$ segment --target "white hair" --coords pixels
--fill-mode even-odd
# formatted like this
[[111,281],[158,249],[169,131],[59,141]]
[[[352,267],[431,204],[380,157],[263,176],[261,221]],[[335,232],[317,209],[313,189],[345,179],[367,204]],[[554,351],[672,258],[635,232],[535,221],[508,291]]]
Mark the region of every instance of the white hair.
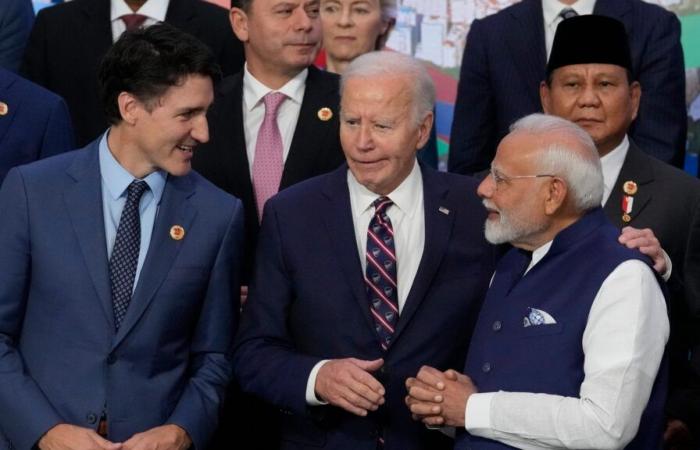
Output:
[[541,114],[531,114],[520,119],[511,125],[510,129],[512,133],[522,132],[538,135],[554,133],[567,136],[569,139],[562,142],[553,142],[542,148],[536,157],[537,170],[541,173],[556,175],[566,181],[575,207],[579,211],[585,211],[601,206],[604,186],[600,159],[594,142],[588,133],[576,124],[556,116]]
[[387,51],[374,51],[359,56],[350,63],[342,74],[340,88],[341,96],[343,93],[345,84],[352,78],[359,78],[379,76],[407,76],[410,81],[409,85],[413,91],[411,97],[415,122],[420,123],[433,110],[436,94],[433,82],[424,65],[412,57],[397,52]]

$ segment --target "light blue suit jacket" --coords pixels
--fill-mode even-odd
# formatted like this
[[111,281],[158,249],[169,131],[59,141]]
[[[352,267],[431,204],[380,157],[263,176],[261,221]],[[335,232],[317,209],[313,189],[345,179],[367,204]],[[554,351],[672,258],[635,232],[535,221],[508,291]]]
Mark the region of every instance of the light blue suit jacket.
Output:
[[[65,422],[96,429],[101,412],[106,408],[110,440],[120,442],[139,432],[167,423],[179,424],[188,432],[196,448],[203,449],[216,426],[222,398],[231,373],[229,353],[238,313],[238,270],[243,222],[242,202],[219,190],[193,171],[188,176],[168,178],[154,226],[148,254],[123,323],[115,334],[103,221],[97,141],[85,148],[11,170],[0,190],[0,328],[0,429],[16,449],[29,449],[52,426]],[[184,238],[175,241],[169,233],[174,224],[185,228]]]

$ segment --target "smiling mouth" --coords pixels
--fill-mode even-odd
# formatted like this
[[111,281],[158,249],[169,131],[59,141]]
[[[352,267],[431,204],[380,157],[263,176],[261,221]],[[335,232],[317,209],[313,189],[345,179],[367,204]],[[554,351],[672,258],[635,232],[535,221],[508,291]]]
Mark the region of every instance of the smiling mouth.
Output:
[[182,151],[187,153],[192,154],[195,147],[195,145],[188,145],[180,144],[175,147]]

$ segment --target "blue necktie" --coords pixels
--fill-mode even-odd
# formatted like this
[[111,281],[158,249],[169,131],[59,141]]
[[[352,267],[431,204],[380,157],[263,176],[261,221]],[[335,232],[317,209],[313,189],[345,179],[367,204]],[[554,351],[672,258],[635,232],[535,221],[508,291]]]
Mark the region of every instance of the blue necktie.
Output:
[[118,330],[125,315],[131,299],[135,279],[140,247],[140,224],[139,205],[142,195],[149,188],[144,180],[135,180],[127,187],[127,198],[120,218],[115,241],[109,263],[109,271],[112,295],[115,327]]
[[375,213],[369,224],[367,236],[365,285],[370,305],[370,312],[374,319],[376,331],[379,337],[381,346],[385,351],[389,348],[399,314],[397,290],[397,272],[394,239],[394,234],[391,222],[386,212],[393,202],[386,197],[381,197],[373,202]]

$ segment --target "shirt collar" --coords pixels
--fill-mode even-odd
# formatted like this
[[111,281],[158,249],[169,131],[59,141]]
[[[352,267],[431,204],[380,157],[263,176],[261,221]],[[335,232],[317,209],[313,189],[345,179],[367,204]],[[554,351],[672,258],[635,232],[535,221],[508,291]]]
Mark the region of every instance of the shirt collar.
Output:
[[[169,4],[169,0],[147,0],[136,13],[143,15],[153,20],[161,22],[165,21],[167,11]],[[111,0],[110,19],[112,22],[127,14],[132,14],[134,13],[124,0]]]
[[[414,159],[414,165],[410,173],[401,183],[397,188],[386,196],[391,199],[394,205],[410,218],[418,211],[418,203],[416,199],[422,198],[422,175],[419,164]],[[350,194],[357,200],[353,205],[354,209],[353,213],[353,217],[358,217],[367,210],[372,208],[372,203],[381,196],[371,191],[357,181],[352,173],[348,168],[347,178]]]
[[536,265],[546,255],[550,249],[554,241],[550,241],[535,249],[532,253],[532,258],[526,272]]
[[[243,83],[244,85],[244,106],[246,111],[250,111],[260,103],[265,95],[275,90],[271,89],[255,78],[249,71],[246,63],[244,67]],[[303,70],[279,89],[275,91],[285,94],[288,99],[300,105],[303,100],[305,84],[308,74],[308,68]]]
[[[115,200],[122,196],[131,182],[136,178],[122,167],[114,157],[108,145],[107,138],[110,131],[107,131],[100,140],[99,147],[99,160],[101,176],[103,183],[112,199]],[[143,179],[148,184],[149,188],[152,193],[157,204],[159,203],[165,186],[167,175],[164,171],[160,170],[150,174]]]
[[544,23],[547,26],[552,26],[558,18],[558,16],[561,10],[568,7],[574,9],[578,15],[592,15],[595,4],[595,0],[577,0],[573,5],[567,5],[557,0],[542,0]]
[[616,181],[627,154],[629,147],[629,140],[626,134],[621,142],[617,147],[607,154],[600,158],[603,173],[604,185],[611,188]]

